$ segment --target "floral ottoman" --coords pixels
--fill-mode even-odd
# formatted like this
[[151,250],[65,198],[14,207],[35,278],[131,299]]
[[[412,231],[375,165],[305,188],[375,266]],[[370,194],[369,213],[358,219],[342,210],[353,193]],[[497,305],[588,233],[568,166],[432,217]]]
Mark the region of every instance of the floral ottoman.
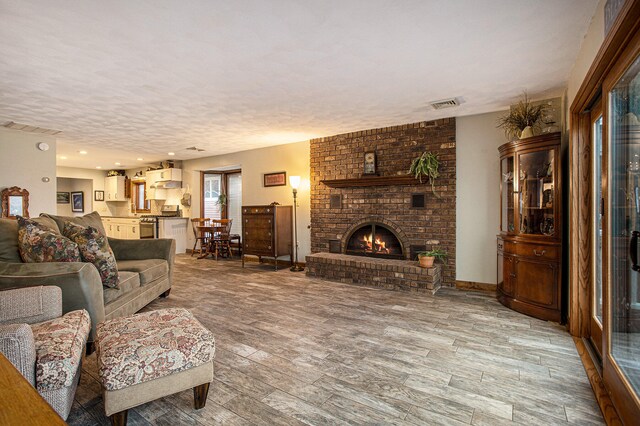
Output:
[[215,350],[214,336],[186,309],[172,308],[138,314],[127,317],[109,320],[98,324],[96,331],[97,358],[99,373],[104,391],[104,402],[106,415],[110,416],[113,424],[126,424],[128,409],[159,398],[191,388],[194,388],[194,403],[196,410],[205,407],[209,384],[213,379],[213,362]]

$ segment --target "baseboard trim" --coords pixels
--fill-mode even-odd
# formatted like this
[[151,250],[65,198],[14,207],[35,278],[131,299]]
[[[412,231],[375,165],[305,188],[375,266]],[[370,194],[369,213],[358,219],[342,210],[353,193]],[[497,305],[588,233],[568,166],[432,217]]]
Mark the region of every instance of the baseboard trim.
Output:
[[456,289],[470,291],[478,291],[490,293],[496,293],[496,284],[484,283],[468,281],[457,280],[455,285]]
[[604,420],[607,425],[621,425],[623,424],[613,403],[606,389],[596,366],[593,361],[588,349],[582,338],[573,336],[573,339],[577,350],[597,401],[602,413]]

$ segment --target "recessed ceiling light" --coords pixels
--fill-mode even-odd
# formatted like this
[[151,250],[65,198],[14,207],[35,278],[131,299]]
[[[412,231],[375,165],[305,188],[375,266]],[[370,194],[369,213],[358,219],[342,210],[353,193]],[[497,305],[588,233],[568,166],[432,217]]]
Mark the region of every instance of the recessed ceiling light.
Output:
[[103,167],[99,166],[96,166],[96,169],[100,169]]
[[143,161],[143,158],[137,158],[137,161]]
[[120,162],[116,162],[114,163],[116,166],[120,166],[122,164]]
[[176,154],[173,152],[168,152],[169,157],[170,156],[174,156]]
[[86,155],[87,153],[87,151],[82,150],[78,152],[82,155]]
[[68,158],[65,156],[60,156],[59,158],[63,160],[66,160]]

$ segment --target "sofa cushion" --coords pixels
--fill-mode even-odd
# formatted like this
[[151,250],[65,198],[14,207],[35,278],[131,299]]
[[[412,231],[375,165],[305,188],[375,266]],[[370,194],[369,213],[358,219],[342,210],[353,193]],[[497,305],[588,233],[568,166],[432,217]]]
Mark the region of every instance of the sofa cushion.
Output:
[[39,216],[49,218],[56,222],[57,225],[60,230],[63,230],[65,222],[70,222],[84,226],[91,226],[95,228],[99,231],[106,236],[106,234],[102,220],[98,212],[95,211],[87,215],[74,217],[52,215],[43,213]]
[[17,220],[18,224],[18,246],[21,258],[26,263],[53,262],[82,262],[77,244],[65,237],[29,219],[18,216]]
[[197,319],[187,310],[180,308],[170,308],[109,320],[98,324],[96,332],[97,354],[99,373],[104,388],[109,391],[121,389],[137,384],[160,378],[204,364],[213,360],[215,345],[213,334],[199,323]]
[[118,288],[118,271],[116,261],[113,252],[110,247],[106,236],[92,226],[87,227],[69,222],[65,222],[63,232],[64,236],[68,238],[77,244],[83,261],[91,263],[97,268],[104,286],[114,288]]
[[161,259],[147,259],[143,260],[117,260],[118,270],[137,272],[140,276],[140,282],[143,286],[157,279],[168,275],[169,269],[167,260]]
[[140,287],[140,278],[139,274],[135,272],[125,271],[118,271],[119,277],[119,283],[117,288],[104,288],[103,293],[104,304],[106,305],[112,302],[120,297],[125,294],[139,287]]
[[[22,262],[18,246],[18,225],[17,220],[7,219],[0,219],[0,261],[5,262],[10,262],[14,263],[18,262]],[[56,233],[60,233],[58,228],[56,222],[49,218],[43,217],[38,218],[31,218],[32,221]]]
[[76,310],[68,313],[61,317],[48,321],[32,325],[36,351],[36,386],[39,391],[49,391],[71,386],[81,361],[91,324],[89,315],[86,310]]

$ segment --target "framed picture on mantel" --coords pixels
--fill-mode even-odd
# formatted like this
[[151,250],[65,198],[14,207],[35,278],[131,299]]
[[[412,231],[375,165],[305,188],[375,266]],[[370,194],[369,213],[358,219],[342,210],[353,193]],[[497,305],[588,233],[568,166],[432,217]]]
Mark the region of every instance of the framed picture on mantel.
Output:
[[364,164],[363,175],[377,175],[376,152],[374,151],[369,151],[364,153]]

